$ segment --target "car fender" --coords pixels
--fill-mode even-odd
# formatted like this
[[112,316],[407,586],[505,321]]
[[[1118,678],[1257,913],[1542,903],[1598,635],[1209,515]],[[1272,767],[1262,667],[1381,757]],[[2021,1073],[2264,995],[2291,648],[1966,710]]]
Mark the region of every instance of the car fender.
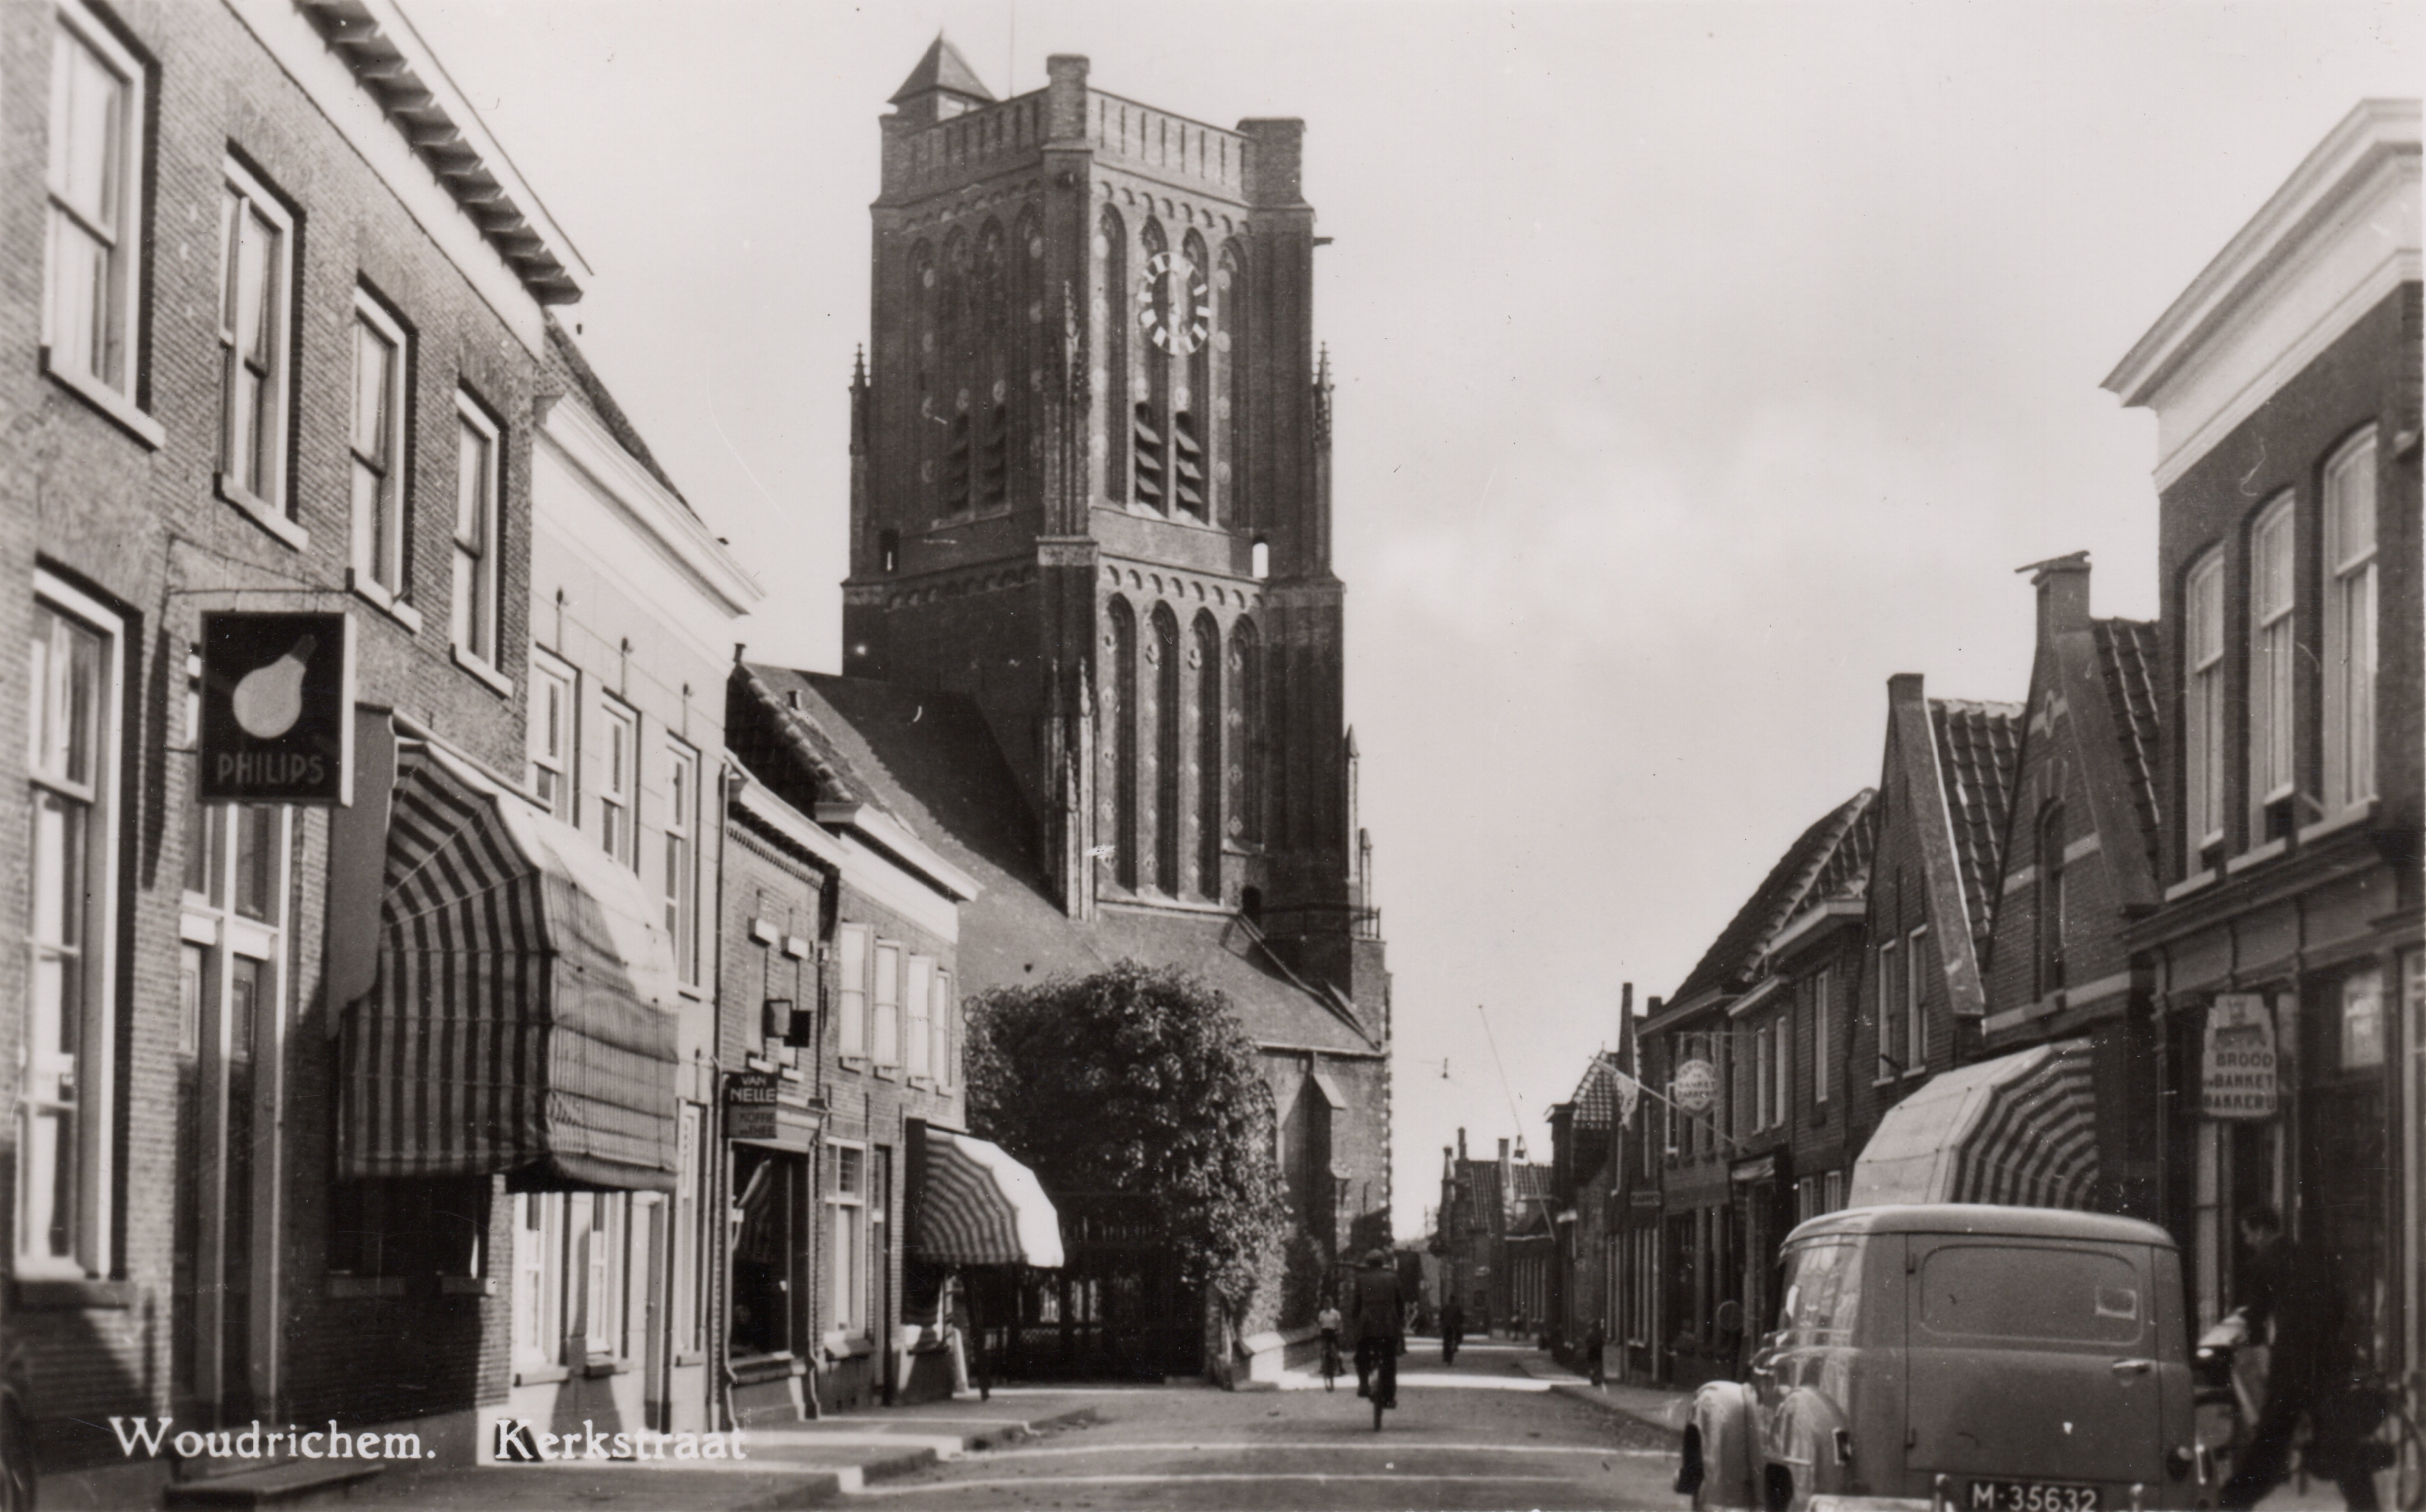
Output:
[[1790,1479],[1791,1492],[1785,1505],[1801,1512],[1816,1495],[1842,1492],[1848,1476],[1838,1450],[1838,1430],[1846,1430],[1850,1438],[1850,1421],[1838,1402],[1822,1390],[1803,1386],[1787,1392],[1765,1423],[1762,1449],[1766,1466],[1782,1469]]
[[1692,1400],[1686,1425],[1685,1471],[1679,1475],[1677,1489],[1691,1494],[1695,1509],[1759,1508],[1759,1436],[1754,1398],[1748,1387],[1730,1381],[1712,1381],[1699,1388]]

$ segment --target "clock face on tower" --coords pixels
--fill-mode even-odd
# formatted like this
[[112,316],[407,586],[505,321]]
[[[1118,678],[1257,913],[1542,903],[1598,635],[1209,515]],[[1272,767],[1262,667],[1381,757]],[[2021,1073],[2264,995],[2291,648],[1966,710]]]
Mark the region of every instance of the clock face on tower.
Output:
[[1194,352],[1207,338],[1211,313],[1208,287],[1203,272],[1187,257],[1162,251],[1148,259],[1139,287],[1139,322],[1156,348],[1180,356]]

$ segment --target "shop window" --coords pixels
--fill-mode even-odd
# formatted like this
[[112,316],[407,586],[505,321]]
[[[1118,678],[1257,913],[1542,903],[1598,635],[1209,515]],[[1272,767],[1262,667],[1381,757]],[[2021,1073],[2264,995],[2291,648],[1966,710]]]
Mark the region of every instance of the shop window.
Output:
[[110,1265],[109,1227],[112,1019],[109,1008],[116,926],[118,721],[122,686],[122,625],[100,605],[39,572],[29,643],[31,707],[28,712],[29,837],[26,853],[28,973],[16,1114],[17,1274],[105,1274]]
[[869,1325],[866,1307],[869,1240],[865,1148],[856,1146],[830,1145],[827,1149],[827,1230],[832,1237],[829,1303],[832,1328],[854,1336],[865,1334]]
[[794,1339],[790,1282],[791,1257],[803,1237],[794,1233],[794,1161],[781,1152],[738,1146],[734,1149],[734,1210],[739,1217],[732,1250],[732,1293],[729,1309],[729,1346],[735,1355],[771,1355],[789,1349]]
[[2380,970],[2366,969],[2344,979],[2339,989],[2339,1067],[2345,1071],[2377,1068],[2384,1065],[2386,1045],[2383,982]]
[[556,1366],[561,1362],[566,1279],[561,1264],[553,1263],[562,1251],[566,1199],[563,1194],[523,1194],[514,1195],[512,1329],[514,1363],[518,1369]]
[[333,1275],[359,1277],[482,1276],[490,1185],[485,1178],[345,1179],[332,1184],[330,1195],[329,1271]]

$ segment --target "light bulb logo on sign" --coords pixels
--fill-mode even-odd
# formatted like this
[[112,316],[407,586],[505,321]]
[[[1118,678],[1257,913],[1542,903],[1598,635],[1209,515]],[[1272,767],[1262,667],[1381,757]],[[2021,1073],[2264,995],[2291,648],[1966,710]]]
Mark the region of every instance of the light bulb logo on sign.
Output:
[[350,805],[355,662],[352,621],[344,613],[211,611],[202,615],[202,690],[198,737],[199,795],[202,801],[341,805]]

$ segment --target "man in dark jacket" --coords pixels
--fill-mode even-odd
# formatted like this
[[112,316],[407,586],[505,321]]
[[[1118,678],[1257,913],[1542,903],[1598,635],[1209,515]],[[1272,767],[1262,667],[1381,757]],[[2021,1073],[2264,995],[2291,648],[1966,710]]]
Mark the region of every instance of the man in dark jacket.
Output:
[[[2286,1478],[2289,1451],[2301,1417],[2308,1416],[2317,1430],[2348,1415],[2337,1409],[2353,1390],[2342,1337],[2345,1299],[2327,1255],[2287,1238],[2279,1213],[2262,1205],[2242,1214],[2238,1224],[2248,1255],[2243,1280],[2252,1341],[2264,1341],[2270,1322],[2272,1326],[2265,1405],[2233,1476],[2221,1492],[2218,1504],[2228,1512],[2245,1512]],[[2372,1475],[2345,1446],[2328,1443],[2320,1431],[2309,1453],[2313,1472],[2334,1477],[2352,1512],[2374,1512],[2378,1505]]]
[[1351,1315],[1357,1335],[1356,1363],[1359,1378],[1359,1395],[1377,1398],[1383,1407],[1395,1407],[1396,1362],[1402,1340],[1402,1310],[1398,1276],[1385,1252],[1378,1248],[1368,1253],[1352,1279],[1353,1303]]

